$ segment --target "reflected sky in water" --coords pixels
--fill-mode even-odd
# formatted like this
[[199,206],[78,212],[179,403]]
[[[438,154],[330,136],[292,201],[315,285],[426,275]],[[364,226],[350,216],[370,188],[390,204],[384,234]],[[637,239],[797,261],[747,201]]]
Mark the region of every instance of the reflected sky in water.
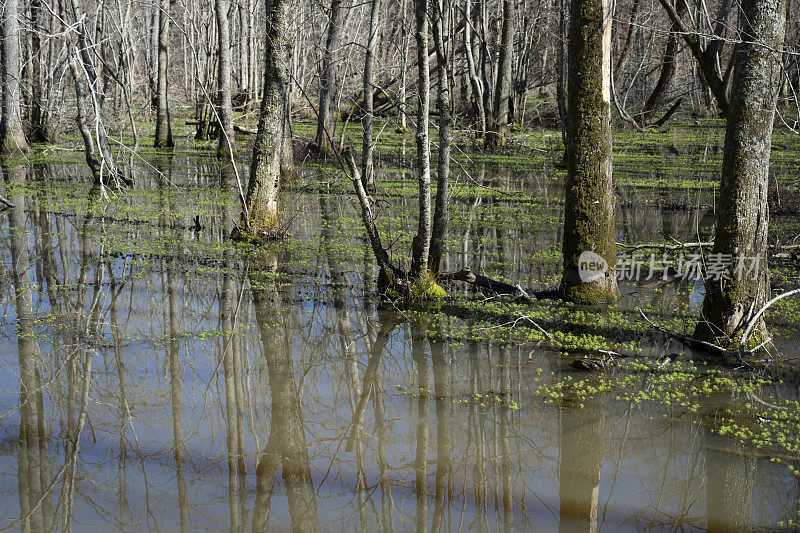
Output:
[[[798,481],[785,468],[729,439],[713,435],[705,420],[719,404],[704,406],[703,416],[683,413],[676,407],[628,403],[607,395],[588,401],[583,409],[545,404],[528,386],[538,372],[571,372],[558,355],[529,345],[502,346],[436,336],[439,325],[420,314],[379,308],[371,292],[377,272],[363,245],[350,197],[287,191],[297,213],[289,243],[245,258],[225,243],[239,213],[231,180],[205,159],[155,161],[158,170],[141,178],[136,194],[122,191],[102,213],[85,207],[103,200],[69,167],[3,167],[3,193],[20,207],[2,214],[2,326],[0,333],[0,527],[30,531],[56,530],[281,531],[607,531],[771,528],[798,513]],[[502,201],[476,198],[455,205],[448,268],[466,264],[533,287],[550,285],[558,272],[558,262],[537,260],[560,243],[558,183],[545,177],[485,171],[493,187],[537,193],[544,202],[522,207],[537,213],[533,229]],[[705,224],[701,210],[664,210],[644,205],[623,207],[618,216],[618,236],[632,243],[668,234],[684,239]],[[702,287],[668,287],[657,294],[654,306],[697,305]],[[467,330],[481,325],[444,313],[445,324],[459,323]],[[391,201],[384,212],[403,213],[403,200]],[[409,221],[397,215],[395,232]]]

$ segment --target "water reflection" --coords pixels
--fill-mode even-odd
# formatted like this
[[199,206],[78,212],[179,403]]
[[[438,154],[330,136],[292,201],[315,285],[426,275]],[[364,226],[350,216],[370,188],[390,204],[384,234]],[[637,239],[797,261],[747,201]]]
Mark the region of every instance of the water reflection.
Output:
[[[225,241],[238,216],[234,172],[202,160],[180,161],[157,158],[149,190],[122,194],[105,204],[97,191],[83,188],[72,204],[59,201],[74,185],[62,171],[3,165],[3,194],[21,207],[3,213],[4,322],[0,326],[0,438],[0,508],[6,510],[0,526],[32,531],[100,529],[137,530],[293,530],[426,531],[710,529],[723,531],[773,526],[797,513],[798,482],[787,470],[706,429],[702,420],[663,406],[632,404],[606,396],[574,405],[545,405],[527,387],[536,371],[563,373],[560,358],[530,346],[501,346],[439,336],[448,321],[469,330],[475,323],[442,314],[436,323],[424,315],[376,308],[371,293],[376,267],[354,244],[363,237],[351,228],[352,200],[346,196],[306,194],[297,199],[307,217],[297,224],[292,245],[250,256],[235,252]],[[449,268],[459,268],[468,255],[512,278],[522,272],[525,254],[551,246],[554,235],[541,231],[525,234],[501,201],[470,198],[455,212],[451,240],[460,246],[447,258]],[[656,223],[633,211],[627,213],[631,240],[652,231],[673,231],[686,221]],[[651,305],[667,309],[690,301],[691,292],[671,287],[654,298]],[[486,174],[493,187],[515,187],[517,176]],[[551,194],[552,184],[535,182],[527,186]],[[203,187],[169,187],[190,178]]]
[[316,496],[313,485],[300,397],[287,334],[282,319],[282,307],[274,276],[277,271],[277,258],[273,254],[251,259],[250,278],[254,309],[266,363],[271,400],[269,437],[265,448],[261,453],[256,470],[257,486],[254,506],[253,531],[263,531],[268,529],[272,496],[275,489],[275,478],[279,467],[284,482],[293,531],[318,531]]

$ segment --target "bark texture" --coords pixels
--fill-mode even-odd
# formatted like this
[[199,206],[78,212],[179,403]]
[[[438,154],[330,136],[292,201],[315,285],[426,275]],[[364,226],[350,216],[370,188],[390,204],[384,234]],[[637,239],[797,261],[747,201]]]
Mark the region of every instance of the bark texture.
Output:
[[316,137],[316,145],[323,154],[333,154],[334,147],[331,141],[334,137],[335,129],[335,108],[334,104],[337,91],[338,73],[338,59],[341,42],[345,12],[342,6],[342,0],[331,0],[330,19],[326,39],[320,83],[320,97],[319,112]]
[[0,122],[0,152],[5,153],[12,153],[27,152],[29,147],[23,131],[20,106],[21,47],[20,36],[20,27],[18,17],[18,0],[4,0],[0,8],[0,16],[2,16],[2,49],[0,54],[2,61],[2,118]]
[[[780,83],[780,56],[774,52],[783,42],[785,23],[785,0],[744,0],[742,4],[743,42],[737,56],[726,129],[720,190],[721,200],[718,210],[713,254],[723,254],[711,257],[732,265],[730,274],[714,280],[708,272],[701,320],[696,327],[695,336],[725,346],[742,333],[747,321],[769,298],[769,275],[767,259],[769,161],[776,100]],[[761,342],[765,327],[762,321],[751,340],[757,344]],[[738,264],[737,257],[745,257],[744,264]]]
[[297,0],[272,0],[268,4],[267,21],[268,29],[265,46],[264,83],[258,130],[251,160],[249,183],[245,202],[244,229],[253,234],[274,229],[278,216],[278,196],[281,174],[281,161],[284,150],[284,138],[286,126],[285,113],[285,91],[287,90],[291,44],[289,23],[290,13]]
[[[567,164],[568,168],[565,203],[565,217],[563,243],[563,275],[560,288],[563,299],[580,303],[595,303],[614,300],[619,296],[615,274],[616,254],[614,235],[615,222],[612,180],[612,143],[610,121],[610,69],[611,21],[609,0],[572,0],[569,47]],[[583,252],[592,252],[605,259],[606,267],[601,276],[587,282],[581,279],[579,272],[579,258]]]
[[362,167],[362,177],[365,187],[374,187],[374,171],[373,150],[374,146],[373,135],[374,105],[374,59],[378,38],[378,30],[379,0],[372,0],[370,10],[370,20],[369,33],[365,58],[363,82],[364,100],[364,115],[362,121],[363,128]]
[[512,94],[512,63],[514,44],[514,23],[515,17],[514,0],[503,0],[503,18],[496,84],[494,94],[493,114],[490,128],[486,133],[486,147],[491,150],[498,149],[505,144],[509,131],[509,116]]
[[410,274],[413,279],[428,269],[428,262],[431,232],[430,163],[429,119],[430,105],[430,84],[428,42],[428,0],[415,0],[416,37],[418,61],[418,109],[416,138],[417,152],[417,167],[419,186],[419,211],[418,230],[412,242],[412,261]]
[[156,124],[154,146],[158,148],[167,148],[175,146],[171,129],[168,101],[168,55],[170,11],[170,0],[160,0],[159,12],[157,82]]
[[230,0],[216,0],[216,12],[219,40],[218,87],[218,109],[220,128],[220,134],[217,155],[221,158],[233,158],[235,154],[235,139],[233,127],[233,116],[231,94],[231,44],[229,23],[230,9]]
[[30,6],[32,32],[31,33],[31,87],[30,138],[31,142],[51,142],[55,136],[51,122],[50,109],[44,95],[44,90],[42,76],[42,71],[48,67],[46,59],[42,51],[40,33],[48,31],[43,19],[47,12],[43,8],[41,0],[32,0]]
[[433,34],[436,53],[437,95],[437,104],[439,128],[439,147],[437,169],[437,191],[435,201],[435,207],[429,256],[429,269],[434,273],[438,273],[444,249],[444,243],[449,219],[447,205],[450,168],[451,136],[452,117],[450,101],[450,79],[449,56],[443,35],[448,23],[450,1],[446,0],[434,9],[433,18]]

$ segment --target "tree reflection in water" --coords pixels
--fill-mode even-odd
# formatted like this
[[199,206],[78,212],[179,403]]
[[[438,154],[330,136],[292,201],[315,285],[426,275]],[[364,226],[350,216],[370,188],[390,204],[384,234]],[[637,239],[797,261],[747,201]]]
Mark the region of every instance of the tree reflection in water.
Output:
[[[444,309],[438,316],[374,305],[374,264],[363,260],[358,233],[349,234],[349,198],[323,194],[298,199],[306,218],[290,241],[256,253],[231,248],[226,241],[239,213],[233,170],[198,159],[182,160],[177,156],[159,156],[148,192],[118,192],[112,202],[103,202],[101,191],[85,189],[66,208],[57,200],[68,192],[45,170],[3,164],[3,195],[19,206],[2,214],[4,251],[2,286],[7,318],[0,337],[2,355],[0,506],[5,512],[0,527],[32,531],[99,529],[137,530],[263,530],[454,531],[540,530],[587,531],[682,527],[729,531],[769,525],[796,514],[798,483],[783,467],[758,458],[703,426],[701,415],[674,424],[681,414],[657,405],[635,405],[601,396],[577,406],[544,404],[528,387],[536,370],[562,372],[558,355],[531,347],[469,341],[469,329],[480,327]],[[465,224],[451,230],[461,249],[444,260],[459,266],[465,254],[486,265],[499,253],[517,265],[519,251],[512,243],[544,249],[559,236],[525,235],[509,224],[487,231],[481,202],[471,199],[456,206]],[[631,242],[643,226],[660,232],[665,224],[630,209],[623,214]],[[195,221],[188,213],[210,195],[222,196]],[[654,302],[667,308],[688,295],[663,292]],[[314,248],[313,261],[297,260],[297,243]],[[142,208],[153,214],[145,223],[131,219]],[[453,324],[468,333],[453,336]],[[119,243],[138,243],[134,252]],[[178,181],[195,187],[170,187]]]

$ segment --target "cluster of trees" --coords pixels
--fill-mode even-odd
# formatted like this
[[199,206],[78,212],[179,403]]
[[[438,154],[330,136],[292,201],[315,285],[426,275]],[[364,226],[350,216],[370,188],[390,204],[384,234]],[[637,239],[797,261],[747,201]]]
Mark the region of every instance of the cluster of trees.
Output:
[[[768,164],[776,101],[797,91],[799,71],[797,55],[789,52],[800,34],[797,24],[784,31],[790,12],[785,0],[696,2],[660,0],[661,9],[646,11],[639,0],[614,5],[608,0],[477,0],[420,0],[396,2],[332,0],[324,6],[297,0],[218,0],[207,2],[159,0],[140,9],[129,0],[33,0],[28,4],[4,0],[2,16],[2,116],[0,140],[4,152],[27,152],[29,141],[53,141],[64,116],[75,112],[88,164],[99,183],[122,183],[127,179],[117,162],[111,131],[131,130],[134,154],[139,142],[137,123],[143,110],[155,115],[154,147],[174,146],[169,106],[188,103],[194,107],[197,138],[218,137],[217,155],[233,162],[236,155],[234,105],[251,114],[260,101],[258,126],[239,233],[265,237],[277,226],[279,180],[293,172],[290,114],[310,111],[319,123],[313,149],[349,164],[369,237],[386,283],[408,293],[421,282],[434,295],[446,226],[452,125],[470,129],[487,150],[505,147],[512,124],[525,124],[529,94],[553,94],[557,101],[568,170],[564,241],[564,272],[560,295],[576,302],[616,299],[611,129],[612,106],[623,120],[637,127],[667,120],[683,101],[727,117],[721,207],[714,253],[763,256],[766,250]],[[379,113],[395,113],[402,130],[415,110],[419,199],[419,223],[408,272],[390,263],[374,224],[368,192],[374,181],[374,117]],[[764,260],[755,276],[709,285],[699,336],[713,340],[737,335],[769,294],[768,272]],[[351,154],[340,155],[341,119],[362,121],[363,141],[360,166]],[[434,74],[438,156],[435,172],[439,192],[431,202],[431,61]],[[587,282],[579,276],[579,255],[589,250],[607,262],[606,273]],[[63,98],[72,84],[74,98]]]

